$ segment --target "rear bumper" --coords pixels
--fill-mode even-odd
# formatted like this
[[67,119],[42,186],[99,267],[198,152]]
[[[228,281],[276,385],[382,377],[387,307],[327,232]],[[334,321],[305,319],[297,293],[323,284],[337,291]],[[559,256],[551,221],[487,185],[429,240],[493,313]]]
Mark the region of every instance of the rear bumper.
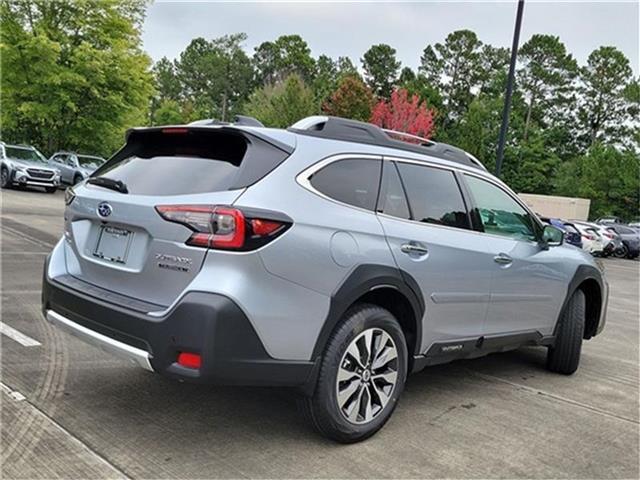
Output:
[[[105,291],[103,295],[96,295],[96,287],[80,288],[77,280],[66,282],[64,277],[48,278],[46,263],[42,293],[42,312],[50,322],[89,343],[118,356],[129,359],[138,365],[168,377],[202,383],[233,385],[295,386],[308,390],[313,386],[317,369],[314,362],[277,360],[269,356],[251,324],[240,308],[229,298],[217,294],[201,292],[189,292],[168,312],[158,317],[142,311],[144,305],[134,300]],[[199,369],[187,368],[176,363],[180,351],[201,354],[202,364]]]
[[150,371],[154,371],[150,363],[150,356],[148,352],[144,350],[136,348],[78,324],[52,310],[45,310],[45,317],[48,321],[63,330],[77,337],[86,342],[122,358],[129,360],[141,367]]

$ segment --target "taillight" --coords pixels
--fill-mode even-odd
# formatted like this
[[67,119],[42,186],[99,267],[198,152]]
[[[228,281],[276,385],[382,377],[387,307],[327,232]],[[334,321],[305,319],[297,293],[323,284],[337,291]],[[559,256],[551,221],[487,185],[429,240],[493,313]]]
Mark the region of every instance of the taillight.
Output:
[[595,236],[588,234],[582,234],[582,237],[588,240],[595,240]]
[[226,206],[186,205],[163,205],[155,207],[159,214],[166,220],[184,225],[194,232],[186,242],[187,245],[208,248],[246,251],[258,248],[276,238],[286,230],[291,224],[290,219],[285,220],[283,215],[272,212],[265,212],[251,209],[244,211],[240,209]]

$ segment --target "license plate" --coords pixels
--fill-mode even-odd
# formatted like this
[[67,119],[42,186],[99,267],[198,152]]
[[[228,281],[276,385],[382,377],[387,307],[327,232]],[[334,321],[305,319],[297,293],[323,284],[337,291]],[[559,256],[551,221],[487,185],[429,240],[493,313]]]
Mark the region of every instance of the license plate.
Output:
[[133,234],[131,231],[113,226],[103,225],[100,229],[98,240],[93,255],[97,257],[111,262],[125,264],[131,240]]

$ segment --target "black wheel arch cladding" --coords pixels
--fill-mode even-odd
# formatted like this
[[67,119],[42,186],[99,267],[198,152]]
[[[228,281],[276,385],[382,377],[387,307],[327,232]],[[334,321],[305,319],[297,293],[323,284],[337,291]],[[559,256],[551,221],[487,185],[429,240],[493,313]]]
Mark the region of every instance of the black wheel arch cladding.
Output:
[[332,332],[350,306],[368,293],[374,291],[378,288],[391,288],[397,290],[410,304],[412,312],[416,339],[413,353],[417,354],[420,348],[420,340],[422,336],[422,320],[425,310],[425,302],[417,283],[411,275],[395,267],[371,264],[362,264],[353,269],[334,291],[331,296],[329,311],[316,341],[312,356],[312,360],[322,355],[328,340]]
[[603,304],[606,300],[603,296],[605,289],[603,284],[604,280],[602,274],[596,267],[589,265],[580,265],[577,269],[568,285],[567,292],[554,327],[554,336],[557,335],[558,326],[569,301],[575,292],[584,285],[588,285],[594,282],[597,284],[597,298],[595,298],[592,291],[584,291],[586,300],[586,316],[585,323],[584,338],[588,339],[594,336],[602,330],[604,319],[600,315],[604,316],[601,312]]

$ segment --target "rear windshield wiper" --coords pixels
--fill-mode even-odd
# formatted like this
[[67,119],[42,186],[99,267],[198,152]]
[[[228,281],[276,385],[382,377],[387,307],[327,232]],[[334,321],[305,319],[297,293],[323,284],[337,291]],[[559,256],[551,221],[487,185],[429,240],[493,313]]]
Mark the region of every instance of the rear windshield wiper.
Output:
[[92,177],[87,180],[87,184],[93,184],[105,188],[117,191],[124,194],[128,194],[128,189],[125,183],[119,180],[115,180],[105,177]]

